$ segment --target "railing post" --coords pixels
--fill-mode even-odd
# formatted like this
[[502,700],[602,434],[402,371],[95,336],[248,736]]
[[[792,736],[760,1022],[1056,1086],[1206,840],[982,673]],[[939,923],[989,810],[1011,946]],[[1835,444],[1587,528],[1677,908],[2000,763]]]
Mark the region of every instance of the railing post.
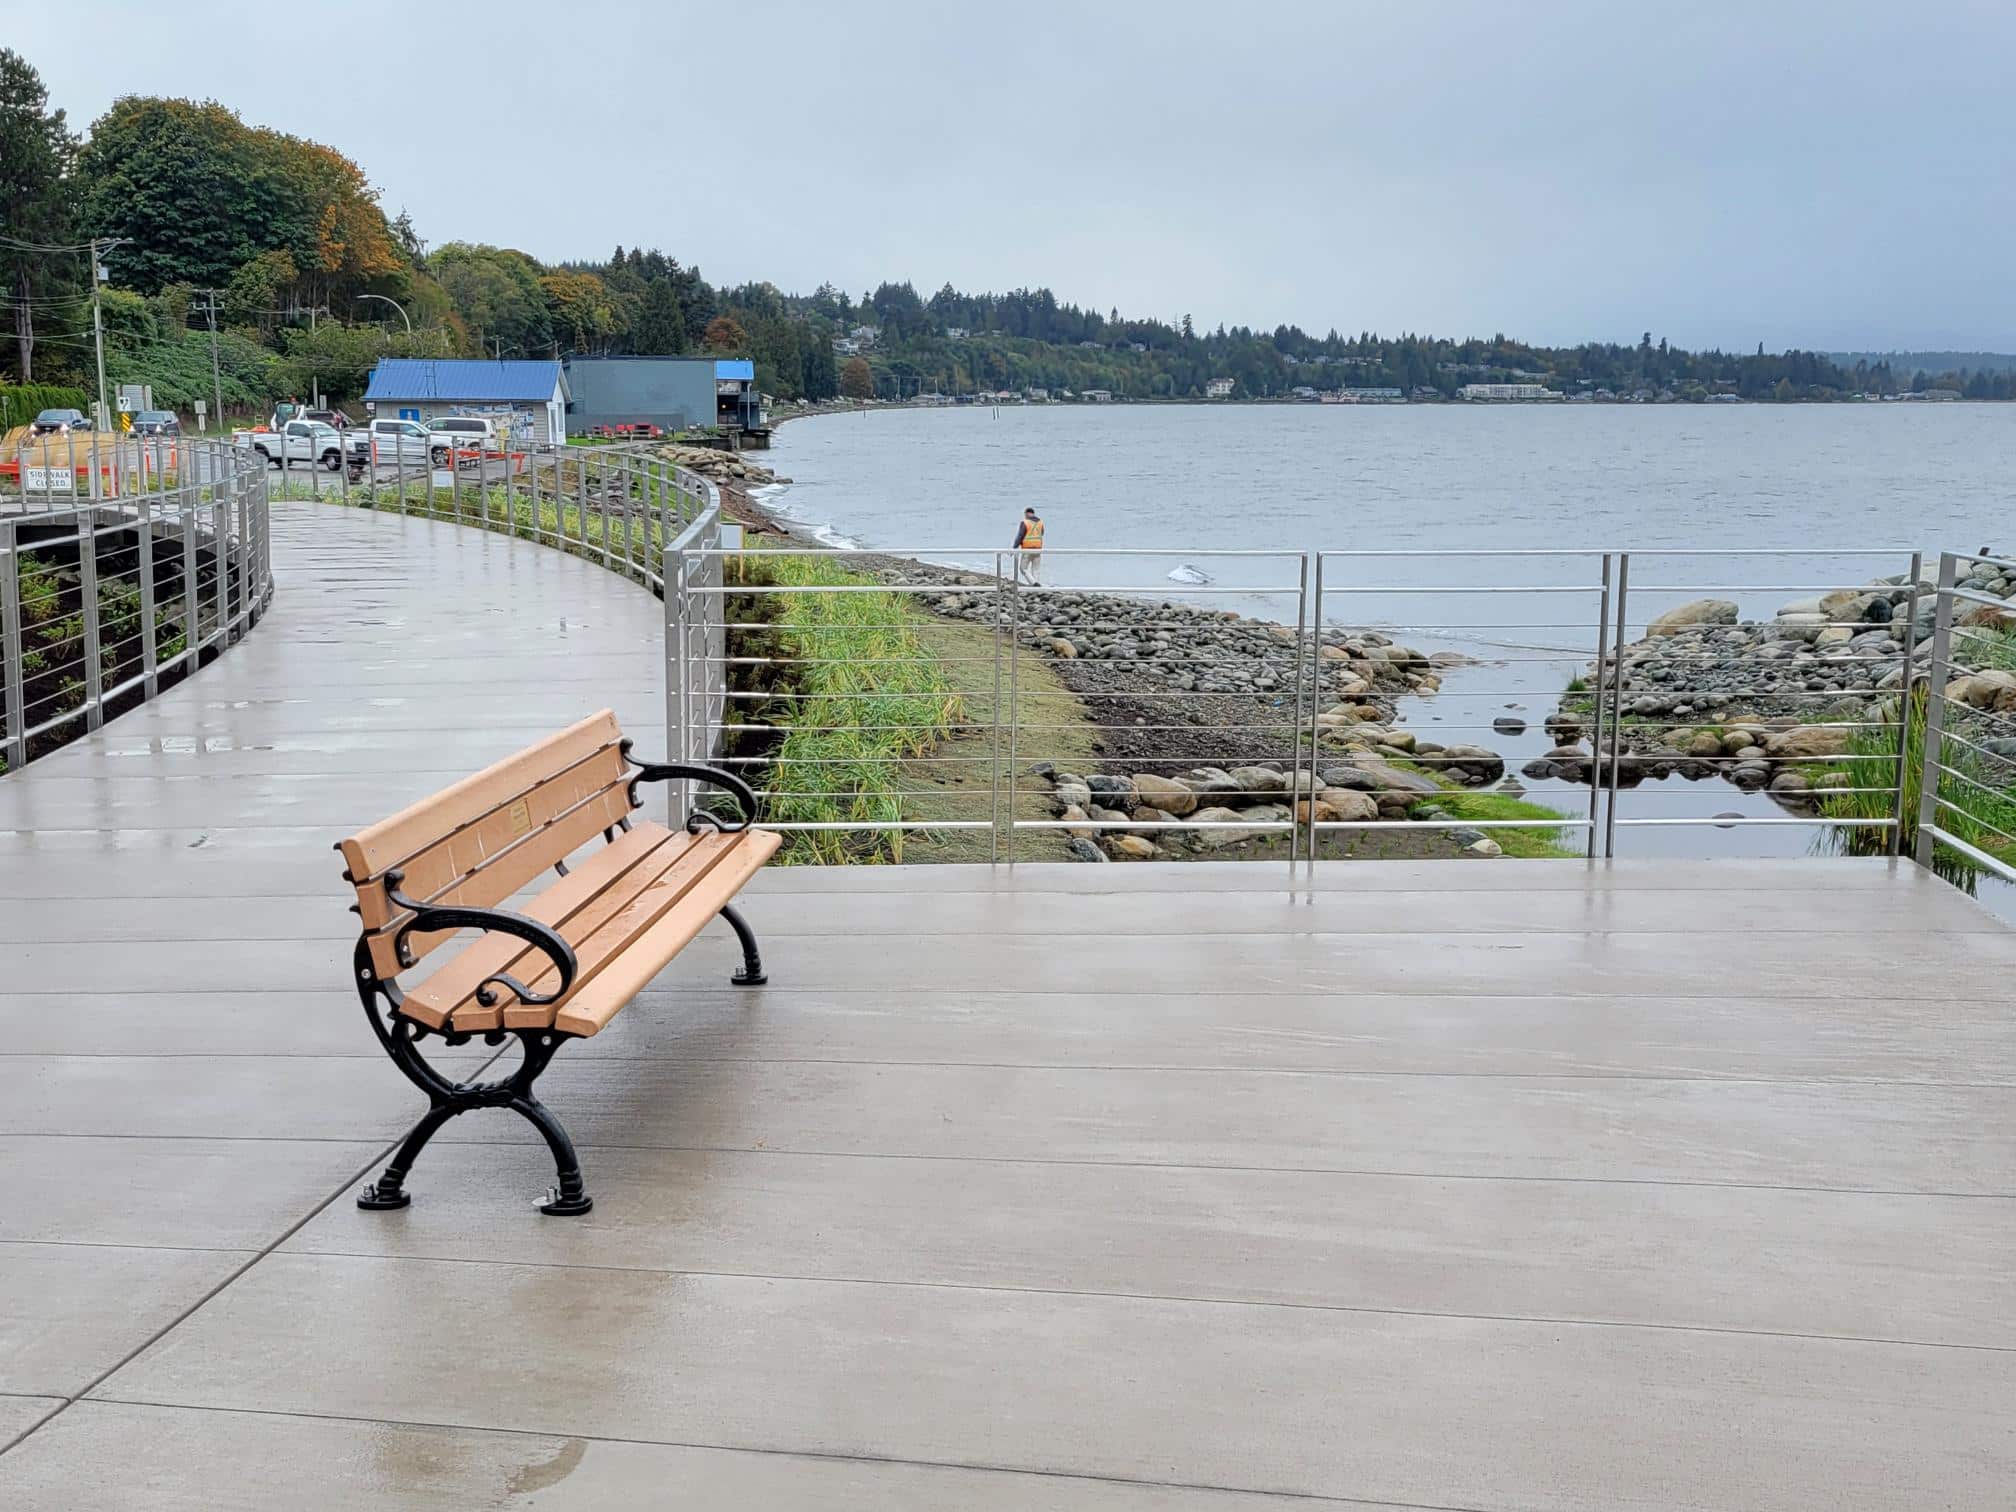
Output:
[[1002,627],[999,612],[1004,595],[1001,552],[994,553],[994,590],[992,596],[996,611],[989,616],[993,629],[993,695],[990,704],[990,864],[999,864],[1002,836],[1002,807],[1001,798],[1002,752],[1001,740],[1003,703]]
[[[1615,833],[1621,769],[1621,723],[1624,687],[1623,659],[1628,619],[1628,585],[1630,553],[1618,553],[1614,654],[1608,675],[1614,679],[1612,686],[1608,790],[1604,828],[1604,859],[1613,859],[1615,855]],[[1600,780],[1601,748],[1592,744],[1591,780]],[[1599,657],[1599,679],[1603,674]]]
[[1611,612],[1612,555],[1604,552],[1601,561],[1601,584],[1598,621],[1596,629],[1594,695],[1591,726],[1591,745],[1589,827],[1585,851],[1588,859],[1596,859],[1599,840],[1598,825],[1602,807],[1603,784],[1597,766],[1606,711],[1606,678],[1605,667]]
[[1938,823],[1939,780],[1943,761],[1943,730],[1950,665],[1954,590],[1957,579],[1957,558],[1952,552],[1942,552],[1936,594],[1936,613],[1927,683],[1927,716],[1919,769],[1920,780],[1914,859],[1919,866],[1932,868],[1936,843],[1932,832]]
[[219,655],[229,645],[230,631],[228,545],[230,522],[230,503],[228,498],[219,500],[213,504],[213,563],[215,575],[215,608]]
[[[1295,670],[1290,719],[1291,774],[1289,880],[1292,888],[1301,848],[1305,843],[1313,875],[1314,826],[1317,788],[1315,719],[1320,697],[1313,697],[1306,726],[1303,717],[1306,671],[1308,688],[1321,690],[1320,620],[1312,631],[1309,614],[1310,563],[1307,550],[1299,553]],[[1309,734],[1306,790],[1300,786],[1304,769],[1300,746],[1305,728]],[[1306,805],[1306,820],[1297,816],[1297,805]]]
[[[1019,794],[1019,637],[1020,557],[1012,555],[1006,605],[1009,664],[1008,717],[1008,759],[1006,773],[1006,817],[1008,844],[1007,862],[1012,869],[1016,858],[1016,800]],[[997,607],[996,620],[1001,617]]]
[[23,655],[19,589],[20,548],[16,523],[0,520],[0,684],[4,684],[5,742],[0,750],[10,771],[26,765],[27,753]]
[[[688,722],[690,717],[689,650],[687,636],[686,551],[683,545],[675,553],[669,547],[663,564],[665,589],[663,600],[666,628],[666,646],[673,662],[667,681],[667,734],[668,760],[681,763],[690,760],[691,743]],[[681,829],[689,817],[687,781],[680,779],[668,784],[669,823]]]
[[[184,653],[188,659],[184,667],[184,674],[191,672],[200,664],[200,604],[197,542],[198,494],[193,492],[185,496],[179,519],[181,535],[183,567]],[[213,491],[222,486],[221,476],[213,480]]]
[[96,540],[97,509],[88,507],[79,513],[79,527],[77,543],[81,614],[84,634],[84,676],[86,727],[94,732],[103,726],[103,674],[100,639],[101,633],[97,588]]
[[1899,686],[1895,803],[1886,853],[1893,857],[1901,855],[1906,817],[1910,725],[1911,721],[1917,632],[1917,611],[1922,573],[1922,553],[1914,552],[1910,558],[1909,580],[1910,588],[1906,603],[1906,626],[1902,644],[1902,673]]
[[157,640],[155,629],[156,602],[153,555],[153,499],[144,492],[137,500],[137,568],[139,580],[141,628],[141,647],[144,682],[144,698],[151,700],[159,693]]

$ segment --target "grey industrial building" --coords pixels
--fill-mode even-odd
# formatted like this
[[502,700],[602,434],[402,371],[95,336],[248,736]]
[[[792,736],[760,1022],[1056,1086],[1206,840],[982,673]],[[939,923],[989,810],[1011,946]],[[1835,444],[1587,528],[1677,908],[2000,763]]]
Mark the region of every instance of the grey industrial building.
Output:
[[571,398],[567,413],[567,430],[574,435],[588,434],[603,426],[655,424],[669,432],[710,425],[743,432],[762,428],[764,418],[751,360],[669,356],[574,357],[566,360],[566,378]]

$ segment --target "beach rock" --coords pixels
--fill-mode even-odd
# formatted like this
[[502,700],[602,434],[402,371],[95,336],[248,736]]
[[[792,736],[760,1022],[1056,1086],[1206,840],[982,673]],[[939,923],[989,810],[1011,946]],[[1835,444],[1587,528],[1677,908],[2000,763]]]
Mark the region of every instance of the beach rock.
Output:
[[1053,797],[1056,802],[1067,807],[1072,806],[1082,808],[1090,804],[1092,800],[1091,790],[1082,784],[1059,782],[1053,790]]
[[1085,810],[1076,804],[1066,805],[1059,816],[1071,826],[1063,832],[1068,836],[1090,840],[1097,832],[1085,823],[1089,816]]
[[1130,818],[1130,814],[1117,809],[1105,807],[1095,802],[1086,812],[1091,820],[1107,824],[1115,824],[1125,822]]
[[1719,756],[1723,751],[1723,738],[1713,731],[1701,731],[1694,734],[1685,747],[1689,755],[1699,758]]
[[1253,838],[1257,831],[1244,827],[1242,815],[1233,809],[1221,807],[1210,807],[1197,810],[1190,818],[1190,823],[1196,827],[1192,840],[1200,848],[1215,849]]
[[1668,610],[1653,619],[1647,626],[1647,637],[1671,636],[1696,625],[1734,625],[1738,617],[1738,606],[1732,601],[1710,598],[1703,598]]
[[1356,766],[1337,766],[1326,769],[1320,773],[1320,781],[1325,787],[1363,790],[1369,790],[1377,785],[1370,775]]
[[1502,847],[1495,841],[1487,837],[1481,837],[1463,847],[1466,854],[1482,858],[1495,858],[1503,855]]
[[1442,789],[1433,780],[1421,774],[1396,768],[1369,755],[1353,764],[1370,779],[1375,792],[1381,791],[1415,797],[1439,793]]
[[1110,837],[1106,842],[1106,849],[1115,859],[1136,860],[1153,859],[1158,853],[1157,847],[1147,839],[1134,835],[1121,834]]
[[1089,839],[1074,836],[1066,840],[1066,851],[1070,858],[1075,861],[1104,863],[1109,859],[1103,850]]
[[1123,817],[1132,813],[1137,801],[1131,782],[1128,778],[1094,773],[1086,779],[1094,804],[1116,811]]
[[1198,803],[1197,793],[1183,783],[1176,780],[1150,774],[1136,774],[1133,779],[1133,786],[1140,799],[1173,816],[1180,817],[1192,814]]
[[1182,784],[1195,794],[1213,796],[1238,793],[1242,791],[1240,784],[1228,773],[1218,768],[1198,768],[1181,779]]
[[1825,758],[1843,754],[1848,750],[1851,727],[1843,725],[1812,725],[1799,727],[1768,737],[1765,743],[1765,753],[1772,757],[1803,759]]
[[1060,636],[1047,641],[1047,647],[1056,658],[1063,659],[1076,659],[1079,653],[1077,646],[1070,640]]
[[1365,822],[1378,819],[1379,803],[1370,793],[1352,788],[1327,787],[1317,791],[1316,800],[1319,808],[1329,808],[1333,819],[1349,822]]
[[1527,728],[1526,721],[1516,716],[1502,714],[1493,718],[1492,725],[1494,732],[1510,736],[1516,736],[1524,733]]
[[1256,766],[1246,766],[1232,769],[1229,775],[1238,785],[1240,791],[1250,793],[1280,792],[1286,789],[1286,779],[1283,773],[1269,768]]

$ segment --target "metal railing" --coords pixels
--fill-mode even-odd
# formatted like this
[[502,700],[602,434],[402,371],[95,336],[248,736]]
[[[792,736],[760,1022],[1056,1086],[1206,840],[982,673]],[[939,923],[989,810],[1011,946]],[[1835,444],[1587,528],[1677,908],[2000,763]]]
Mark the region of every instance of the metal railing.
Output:
[[417,450],[371,449],[357,463],[318,473],[297,462],[278,484],[282,497],[310,496],[329,502],[444,520],[495,531],[574,553],[662,593],[666,546],[715,502],[715,489],[707,480],[640,445],[584,446],[528,442],[496,447],[431,447],[424,457]]
[[26,444],[0,460],[0,757],[11,770],[157,693],[220,653],[260,619],[273,595],[266,474],[227,444],[211,441],[95,434]]
[[1921,748],[1915,767],[1915,857],[1922,866],[1935,867],[1942,845],[1971,866],[2007,882],[2016,882],[2016,601],[1980,586],[1984,582],[2016,583],[2016,561],[1991,555],[1943,553],[1939,562],[1929,661],[1921,703],[1904,722],[1903,751],[1915,737]]
[[[857,839],[899,854],[905,837],[965,837],[961,859],[1023,860],[1035,835],[1082,842],[1251,841],[1292,866],[1343,853],[1382,831],[1481,840],[1538,836],[1542,854],[1614,857],[1633,834],[1706,833],[1718,853],[1744,853],[1742,836],[1797,829],[1863,854],[1957,855],[1970,867],[2016,881],[2016,566],[1994,557],[1946,555],[1930,581],[1921,554],[1900,550],[1242,551],[1048,550],[1042,583],[1018,552],[995,549],[743,548],[708,481],[640,448],[535,445],[461,456],[454,467],[398,460],[318,482],[317,496],[489,528],[588,557],[664,596],[668,750],[750,776],[781,831]],[[1115,771],[1203,784],[1180,814],[1102,786],[1079,808],[1061,806],[1053,776],[1099,779]],[[939,712],[879,723],[894,668],[930,666]],[[1210,779],[1235,767],[1274,769],[1276,789],[1241,793],[1215,802]],[[775,610],[859,596],[882,607],[888,622]],[[1537,721],[1550,739],[1544,755],[1501,747]],[[1372,801],[1339,815],[1328,793],[1334,778]],[[858,791],[821,769],[884,764]],[[895,656],[837,649],[864,636],[896,638]],[[1516,779],[1552,767],[1565,784],[1533,792]],[[677,818],[701,798],[682,783],[671,792]],[[1489,717],[1500,703],[1531,717]]]
[[[2016,671],[2002,707],[1957,706],[1948,685],[2003,644],[1993,626],[1961,623],[1956,606],[2016,624],[2016,608],[1950,557],[1928,582],[1922,555],[1908,551],[1046,551],[1043,584],[1020,575],[1015,552],[993,550],[735,549],[704,519],[667,551],[670,745],[684,758],[740,768],[774,806],[773,828],[861,837],[969,836],[968,858],[1015,861],[1031,835],[1195,841],[1214,828],[1273,841],[1260,849],[1291,864],[1355,852],[1395,833],[1520,842],[1526,853],[1607,857],[1698,845],[1712,854],[1772,854],[1822,843],[1863,854],[1916,855],[1943,844],[2008,877],[1998,846],[2016,843],[2016,815],[1972,800],[2016,786],[2016,738],[1957,761],[1960,743],[2016,736]],[[808,762],[859,762],[853,737],[891,734],[855,714],[886,696],[886,670],[925,661],[944,674],[950,701],[916,752],[875,773],[876,791],[857,813],[830,781],[802,785]],[[1139,813],[1147,798],[1056,813],[1047,772],[1181,777],[1206,791],[1232,765],[1273,766],[1284,780],[1274,802],[1213,819]],[[1237,658],[1198,649],[1202,606],[1235,605],[1241,635],[1275,637],[1285,654],[1274,676],[1219,685],[1184,673]],[[891,624],[868,627],[810,607],[860,593],[890,607]],[[907,637],[900,657],[829,651],[877,628]],[[1060,675],[1107,751],[1089,749],[1084,716],[1061,717],[1052,692]],[[794,560],[830,570],[778,578],[769,564]],[[1160,570],[1174,561],[1206,569],[1173,586]],[[1909,712],[1932,691],[1929,732]],[[1371,799],[1332,800],[1332,781]],[[2016,567],[1989,585],[2016,593]],[[837,811],[808,817],[808,798]]]

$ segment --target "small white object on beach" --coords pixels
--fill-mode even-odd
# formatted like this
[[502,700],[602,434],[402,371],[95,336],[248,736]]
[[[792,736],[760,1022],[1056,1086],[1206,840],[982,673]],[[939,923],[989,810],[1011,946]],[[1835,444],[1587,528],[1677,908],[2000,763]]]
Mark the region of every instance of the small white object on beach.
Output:
[[1210,576],[1192,564],[1183,564],[1170,571],[1166,576],[1169,580],[1181,583],[1196,585],[1208,584],[1214,581]]

